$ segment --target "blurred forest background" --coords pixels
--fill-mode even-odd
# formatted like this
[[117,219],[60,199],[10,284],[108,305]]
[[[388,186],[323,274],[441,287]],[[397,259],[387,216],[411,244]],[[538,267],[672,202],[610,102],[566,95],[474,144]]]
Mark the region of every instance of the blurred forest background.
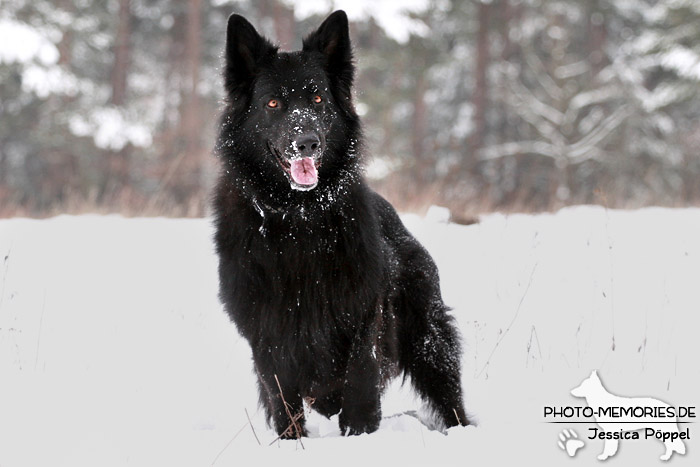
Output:
[[[350,18],[359,71],[355,103],[364,120],[371,159],[367,171],[372,184],[402,210],[421,210],[433,203],[447,206],[458,216],[493,210],[549,211],[568,204],[595,203],[615,207],[699,204],[700,195],[700,0],[418,0],[414,1],[356,0]],[[302,38],[335,8],[349,5],[344,1],[239,0],[0,0],[0,216],[43,216],[66,212],[118,212],[129,215],[201,216],[207,213],[208,195],[218,168],[212,151],[222,99],[221,62],[227,16],[233,11],[246,15],[259,30],[286,49],[298,49]]]

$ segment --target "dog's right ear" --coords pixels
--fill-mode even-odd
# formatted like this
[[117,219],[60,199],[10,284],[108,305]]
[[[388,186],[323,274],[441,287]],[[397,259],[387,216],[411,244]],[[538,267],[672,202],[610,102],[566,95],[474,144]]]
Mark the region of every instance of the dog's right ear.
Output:
[[251,83],[258,70],[258,63],[265,56],[275,53],[277,49],[266,39],[258,34],[254,26],[243,17],[237,14],[232,14],[228,19],[226,43],[224,79],[226,89],[229,94],[233,94],[238,89]]

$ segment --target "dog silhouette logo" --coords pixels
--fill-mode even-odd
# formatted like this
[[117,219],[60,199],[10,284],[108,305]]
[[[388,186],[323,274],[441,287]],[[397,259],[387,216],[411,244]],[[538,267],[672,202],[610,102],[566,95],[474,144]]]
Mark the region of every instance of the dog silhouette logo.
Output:
[[640,430],[644,431],[644,438],[653,437],[663,441],[666,449],[660,459],[665,461],[670,459],[674,452],[683,455],[687,451],[679,430],[676,417],[667,415],[673,411],[671,405],[657,399],[649,397],[624,397],[610,393],[603,385],[595,369],[579,386],[570,391],[573,396],[585,399],[587,404],[592,410],[596,422],[600,429],[592,428],[594,438],[604,439],[603,452],[598,456],[598,460],[605,460],[617,453],[620,439],[640,439]]

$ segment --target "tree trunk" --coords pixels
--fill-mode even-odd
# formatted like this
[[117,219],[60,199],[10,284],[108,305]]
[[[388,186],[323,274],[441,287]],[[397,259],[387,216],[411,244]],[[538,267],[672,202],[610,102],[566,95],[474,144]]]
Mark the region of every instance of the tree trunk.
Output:
[[607,63],[604,49],[607,38],[607,30],[605,22],[605,18],[596,0],[590,6],[587,12],[588,45],[589,53],[589,60],[594,77],[604,68]]
[[474,127],[470,142],[471,156],[474,157],[477,151],[482,148],[485,140],[487,123],[486,118],[488,90],[487,73],[490,61],[489,42],[489,25],[491,4],[478,2],[478,22],[475,69],[475,86],[473,98],[473,104],[474,108],[473,121]]
[[272,9],[276,35],[277,40],[282,50],[290,50],[294,47],[295,33],[295,21],[293,8],[288,7],[277,0],[274,4]]
[[201,135],[202,124],[201,119],[201,105],[198,87],[200,78],[201,54],[202,45],[201,36],[202,10],[202,0],[188,0],[186,39],[185,47],[186,79],[187,86],[184,97],[186,104],[183,109],[183,124],[184,148],[183,163],[180,168],[180,175],[181,183],[177,190],[183,196],[180,201],[184,201],[196,195],[199,191],[202,168],[203,151]]
[[[62,66],[69,66],[72,60],[72,45],[74,36],[74,32],[72,28],[64,28],[61,39],[57,45],[58,51],[59,53],[58,64]],[[57,7],[72,14],[75,14],[75,8],[73,0],[60,0]]]
[[503,42],[503,46],[501,56],[502,60],[509,61],[514,54],[516,44],[512,41],[510,36],[511,28],[514,24],[513,19],[516,14],[516,8],[520,7],[512,5],[510,0],[500,0],[499,8],[500,16],[500,23],[499,27],[501,38]]
[[6,156],[4,147],[2,139],[0,142],[0,201],[1,199],[2,191],[6,182],[7,172]]
[[420,176],[429,178],[429,163],[425,153],[424,140],[426,135],[427,117],[427,112],[425,100],[425,96],[427,88],[427,78],[423,72],[419,72],[415,86],[414,97],[414,105],[412,117],[411,134],[413,157],[421,171]]
[[127,86],[127,78],[130,59],[130,48],[131,22],[130,6],[131,0],[119,0],[119,7],[117,28],[114,49],[114,62],[111,76],[112,90],[111,104],[118,106],[124,105]]
[[[126,100],[128,71],[131,59],[131,0],[119,0],[119,6],[116,35],[114,45],[114,59],[111,77],[112,94],[111,99],[111,104],[118,107],[124,107]],[[123,193],[130,183],[130,148],[128,143],[122,149],[115,152],[110,152],[107,156],[107,171],[106,175],[108,181],[105,185],[106,195],[113,198]],[[115,202],[115,199],[106,199],[107,203]]]

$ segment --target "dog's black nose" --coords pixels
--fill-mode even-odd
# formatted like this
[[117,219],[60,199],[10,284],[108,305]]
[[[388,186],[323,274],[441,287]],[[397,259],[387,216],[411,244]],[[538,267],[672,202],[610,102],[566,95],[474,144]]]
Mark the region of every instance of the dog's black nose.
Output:
[[315,151],[319,148],[321,143],[320,139],[316,133],[306,133],[298,136],[294,138],[293,142],[299,154],[303,157],[308,157],[312,156]]

